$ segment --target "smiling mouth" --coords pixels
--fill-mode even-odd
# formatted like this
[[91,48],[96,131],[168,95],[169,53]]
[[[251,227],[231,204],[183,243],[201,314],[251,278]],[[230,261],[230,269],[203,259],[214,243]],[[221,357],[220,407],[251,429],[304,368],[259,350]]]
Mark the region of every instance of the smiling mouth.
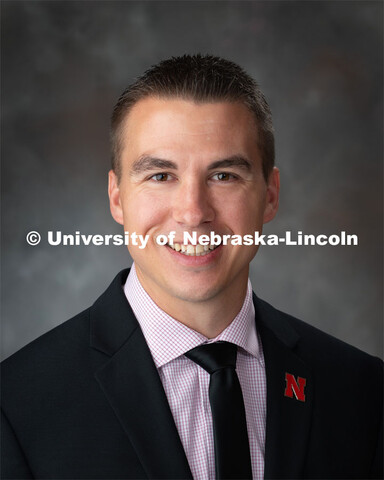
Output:
[[195,246],[190,244],[186,245],[177,243],[172,244],[174,245],[168,244],[166,245],[175,251],[187,256],[204,256],[210,253],[221,245],[206,245],[204,246],[199,244]]

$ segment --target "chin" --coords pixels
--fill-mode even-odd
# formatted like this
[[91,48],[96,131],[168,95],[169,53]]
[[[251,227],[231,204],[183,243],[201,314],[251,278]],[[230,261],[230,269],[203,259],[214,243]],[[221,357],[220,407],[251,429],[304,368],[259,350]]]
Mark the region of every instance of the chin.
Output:
[[184,301],[194,303],[205,302],[210,300],[215,297],[222,291],[223,287],[219,285],[214,285],[210,284],[205,286],[200,284],[198,285],[193,284],[187,285],[181,285],[179,284],[177,288],[170,288],[169,290],[172,296]]

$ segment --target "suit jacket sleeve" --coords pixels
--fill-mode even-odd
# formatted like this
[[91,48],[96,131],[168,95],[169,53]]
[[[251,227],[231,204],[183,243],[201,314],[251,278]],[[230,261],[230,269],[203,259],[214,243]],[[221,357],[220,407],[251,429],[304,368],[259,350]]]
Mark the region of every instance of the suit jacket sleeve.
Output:
[[3,411],[1,411],[1,468],[2,472],[1,479],[17,479],[21,480],[33,478],[25,457],[15,434]]
[[384,473],[383,468],[384,464],[383,459],[383,452],[384,448],[383,443],[383,419],[382,419],[380,427],[379,435],[375,455],[370,474],[370,478],[375,479],[384,479]]

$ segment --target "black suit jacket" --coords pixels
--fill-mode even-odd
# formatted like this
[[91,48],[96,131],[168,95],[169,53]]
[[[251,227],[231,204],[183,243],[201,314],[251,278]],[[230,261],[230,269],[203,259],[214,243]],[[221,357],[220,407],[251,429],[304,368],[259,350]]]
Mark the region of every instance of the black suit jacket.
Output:
[[[122,289],[128,269],[118,275],[108,289],[90,308],[39,338],[2,363],[2,478],[75,479],[191,479],[191,472],[158,374],[145,340]],[[267,415],[265,457],[265,478],[381,478],[381,452],[379,427],[382,423],[382,362],[343,343],[294,318],[279,311],[255,297],[256,320],[264,351],[267,381]],[[286,373],[306,379],[305,402],[285,396]]]

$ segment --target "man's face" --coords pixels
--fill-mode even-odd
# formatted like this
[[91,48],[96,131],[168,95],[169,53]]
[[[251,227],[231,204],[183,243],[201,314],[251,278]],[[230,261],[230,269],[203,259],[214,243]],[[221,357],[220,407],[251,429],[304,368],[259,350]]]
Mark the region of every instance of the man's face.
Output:
[[158,235],[176,231],[175,243],[183,244],[183,232],[208,234],[212,231],[220,235],[244,235],[262,231],[262,225],[273,218],[277,210],[279,181],[277,168],[272,172],[267,184],[262,173],[262,164],[254,118],[245,105],[227,102],[196,104],[186,100],[146,98],[135,105],[125,121],[121,159],[122,175],[119,185],[114,173],[110,171],[109,188],[111,211],[115,220],[123,225],[126,232],[151,236],[145,249],[129,245],[129,252],[134,260],[139,278],[144,288],[159,306],[165,309],[176,300],[191,302],[204,302],[229,296],[238,296],[245,292],[250,262],[256,253],[257,246],[244,246],[222,245],[201,255],[187,255],[168,246],[161,246],[155,241]]

